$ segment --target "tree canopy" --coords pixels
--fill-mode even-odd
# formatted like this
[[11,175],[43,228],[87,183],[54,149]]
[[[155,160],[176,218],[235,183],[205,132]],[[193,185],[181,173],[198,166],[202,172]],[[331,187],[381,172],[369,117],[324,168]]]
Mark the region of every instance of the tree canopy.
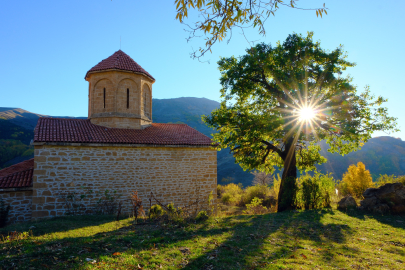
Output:
[[356,65],[346,60],[347,56],[341,45],[331,52],[322,49],[319,42],[313,42],[313,33],[309,32],[306,37],[299,34],[289,35],[283,44],[279,42],[274,46],[262,43],[246,50],[246,54],[240,57],[221,58],[218,63],[221,74],[221,107],[203,118],[207,124],[218,131],[213,137],[218,149],[229,148],[242,168],[250,170],[256,169],[271,174],[276,166],[284,168],[279,197],[279,211],[294,208],[294,199],[296,183],[297,169],[304,170],[315,169],[315,165],[327,161],[319,154],[320,146],[316,143],[324,139],[330,147],[328,151],[343,155],[359,149],[369,139],[374,131],[397,131],[395,118],[388,116],[387,108],[381,106],[387,99],[372,96],[368,86],[360,94],[349,76],[342,76],[343,71]]
[[282,6],[294,9],[315,11],[317,16],[322,17],[322,14],[327,14],[327,10],[325,6],[316,8],[303,8],[297,5],[295,0],[284,1],[282,0],[269,0],[265,1],[257,0],[242,0],[238,1],[234,0],[175,0],[176,10],[177,8],[176,19],[185,24],[185,21],[188,17],[190,10],[196,10],[199,15],[197,21],[187,25],[190,34],[189,38],[200,37],[202,33],[206,38],[205,46],[202,46],[190,55],[194,58],[198,58],[204,55],[207,51],[211,51],[211,47],[217,42],[223,41],[228,35],[231,36],[233,28],[243,30],[248,27],[258,27],[259,34],[266,35],[264,24],[270,16],[274,16],[276,11]]

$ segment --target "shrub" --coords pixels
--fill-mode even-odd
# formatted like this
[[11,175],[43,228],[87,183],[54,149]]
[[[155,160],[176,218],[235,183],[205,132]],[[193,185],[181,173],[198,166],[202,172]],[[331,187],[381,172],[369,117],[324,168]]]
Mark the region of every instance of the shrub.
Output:
[[220,198],[224,192],[225,191],[225,187],[222,185],[218,184],[217,187],[217,197]]
[[10,208],[10,205],[6,205],[6,204],[1,197],[0,200],[0,228],[5,227],[7,223],[8,216]]
[[166,213],[165,218],[167,218],[169,222],[171,222],[177,224],[181,224],[185,222],[186,221],[184,215],[185,217],[185,215],[182,209],[178,208],[175,207],[173,202],[167,205],[166,204],[166,209],[164,209]]
[[201,211],[197,214],[196,219],[198,221],[204,221],[208,219],[209,217],[206,211]]
[[317,172],[314,176],[307,174],[300,177],[298,181],[298,187],[299,189],[297,195],[297,206],[306,209],[318,209],[331,206],[332,197],[335,193],[335,183],[333,177],[328,174],[322,174]]
[[380,176],[375,183],[375,185],[377,188],[384,185],[388,183],[401,183],[405,185],[405,176],[400,176],[396,177],[393,175],[388,176],[390,175],[384,174],[386,175],[380,175]]
[[274,196],[270,196],[263,199],[262,205],[268,208],[270,208],[276,206],[277,206],[277,200]]
[[230,205],[233,203],[232,200],[232,195],[230,194],[223,194],[221,198],[221,201],[223,204]]
[[366,189],[374,186],[371,175],[369,171],[365,169],[365,165],[361,162],[358,162],[357,165],[350,165],[347,172],[343,175],[343,177],[342,181],[346,183],[347,192],[353,196],[354,197],[361,199],[363,193]]
[[405,187],[405,176],[399,176],[396,178],[396,182],[402,183]]
[[268,186],[260,185],[256,185],[254,186],[250,186],[246,188],[244,193],[243,196],[243,204],[246,205],[251,203],[254,198],[258,198],[263,200],[262,201],[271,195],[271,190]]
[[[64,201],[64,206],[66,210],[65,214],[68,215],[82,215],[86,213],[87,211],[87,207],[85,203],[83,202],[87,197],[93,193],[93,191],[89,189],[88,189],[84,192],[86,193],[73,191],[66,193],[68,194],[60,194],[60,198]],[[83,186],[81,189],[84,190]]]
[[222,203],[230,205],[236,205],[240,203],[242,197],[243,191],[241,187],[241,185],[237,185],[233,183],[231,183],[223,187],[223,191],[224,190],[222,194],[221,201]]
[[130,198],[132,206],[133,214],[135,218],[135,222],[136,224],[138,220],[138,216],[145,214],[142,203],[142,199],[138,196],[138,192],[136,191],[132,191],[132,193],[130,196]]
[[263,199],[261,199],[256,197],[254,198],[253,198],[250,204],[246,204],[247,209],[244,211],[242,212],[246,214],[251,214],[255,215],[258,214],[262,214],[266,212],[267,210],[267,208],[263,206],[262,205]]
[[104,192],[98,191],[95,194],[96,197],[99,197],[97,201],[96,202],[96,208],[95,212],[98,214],[107,214],[111,215],[115,213],[119,205],[118,200],[122,195],[123,194],[118,194],[116,190],[113,190],[111,193],[107,188]]
[[156,205],[152,205],[149,211],[149,217],[153,219],[155,219],[161,217],[164,213],[163,209],[160,205],[154,204]]
[[173,202],[172,202],[166,206],[167,208],[167,210],[168,214],[172,214],[176,212],[176,209]]

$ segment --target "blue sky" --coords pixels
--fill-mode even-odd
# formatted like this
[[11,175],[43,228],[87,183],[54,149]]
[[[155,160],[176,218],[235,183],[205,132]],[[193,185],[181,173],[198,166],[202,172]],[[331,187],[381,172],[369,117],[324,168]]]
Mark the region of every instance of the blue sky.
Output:
[[[121,49],[134,59],[156,79],[153,89],[153,98],[202,97],[219,101],[219,73],[216,63],[220,57],[241,56],[249,45],[239,31],[235,31],[229,43],[224,42],[213,47],[213,53],[203,58],[210,63],[201,63],[190,58],[189,54],[204,42],[202,38],[187,43],[188,34],[184,31],[185,27],[175,20],[174,1],[105,0],[67,1],[38,1],[2,1],[0,11],[0,75],[0,107],[17,107],[36,113],[58,116],[87,116],[88,83],[83,79],[86,71],[119,49],[121,36]],[[305,34],[309,31],[315,31],[314,39],[320,41],[323,48],[333,50],[342,43],[350,60],[358,65],[348,70],[359,90],[369,85],[373,93],[389,99],[387,105],[390,115],[398,117],[398,122],[404,131],[391,135],[405,140],[404,89],[402,65],[405,61],[404,43],[405,1],[348,0],[322,1],[302,0],[297,3],[303,7],[317,7],[325,3],[328,9],[328,15],[318,19],[313,11],[301,11],[282,8],[266,22],[267,36],[260,36],[254,28],[245,32],[249,40],[275,44],[278,40],[282,41],[293,32]]]

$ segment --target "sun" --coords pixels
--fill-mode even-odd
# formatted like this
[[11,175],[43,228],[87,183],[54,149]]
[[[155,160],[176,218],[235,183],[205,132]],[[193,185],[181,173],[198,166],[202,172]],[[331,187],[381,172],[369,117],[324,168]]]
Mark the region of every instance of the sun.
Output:
[[316,111],[311,107],[303,107],[298,110],[299,121],[309,121],[313,119],[316,115]]

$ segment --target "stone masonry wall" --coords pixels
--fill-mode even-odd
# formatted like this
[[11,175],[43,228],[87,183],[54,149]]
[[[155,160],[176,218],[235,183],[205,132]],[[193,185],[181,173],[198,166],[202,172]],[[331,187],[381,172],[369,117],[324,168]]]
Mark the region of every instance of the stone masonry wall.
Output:
[[9,189],[13,191],[4,190],[0,191],[0,196],[6,204],[6,205],[10,205],[10,209],[8,217],[8,224],[19,222],[27,221],[31,220],[31,216],[32,196],[33,190],[19,190]]
[[[32,215],[33,219],[63,215],[65,211],[63,200],[60,195],[75,191],[79,193],[84,193],[83,187],[88,188],[95,192],[103,192],[107,189],[111,191],[115,190],[123,196],[119,199],[123,201],[123,213],[131,214],[129,195],[132,191],[137,191],[143,202],[146,211],[149,207],[148,195],[153,192],[162,203],[168,203],[172,202],[177,206],[184,206],[198,198],[206,202],[211,191],[216,197],[217,171],[216,151],[207,147],[161,147],[109,146],[67,146],[35,145],[35,161],[33,185],[34,190],[33,194]],[[90,207],[90,200],[83,202]]]

